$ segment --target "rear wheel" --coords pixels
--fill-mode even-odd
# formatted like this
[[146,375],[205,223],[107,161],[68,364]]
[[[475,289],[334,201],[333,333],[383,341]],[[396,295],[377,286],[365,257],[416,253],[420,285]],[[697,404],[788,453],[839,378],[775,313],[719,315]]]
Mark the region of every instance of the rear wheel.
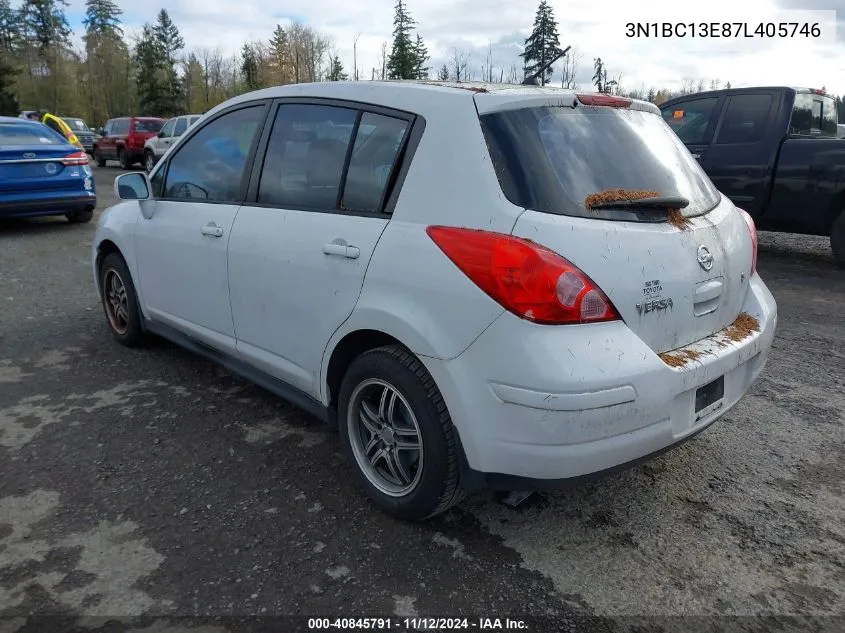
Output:
[[85,210],[73,212],[66,214],[68,221],[72,223],[86,223],[90,221],[93,217],[94,210],[92,209]]
[[845,268],[845,211],[843,211],[835,221],[831,229],[831,233],[830,242],[834,257],[839,266]]
[[459,478],[457,434],[444,401],[433,379],[419,360],[403,347],[394,345],[368,351],[353,361],[343,380],[339,396],[339,416],[341,441],[361,483],[369,497],[385,512],[407,520],[422,520],[443,512],[464,498]]
[[121,169],[126,170],[130,169],[131,165],[128,155],[124,148],[118,149],[118,154],[117,158]]
[[144,155],[144,160],[145,168],[148,173],[151,172],[155,165],[155,157],[152,151],[146,149]]
[[105,158],[103,158],[99,151],[95,148],[93,153],[95,161],[98,167],[105,167],[107,162]]
[[100,285],[103,305],[109,327],[115,339],[124,346],[131,347],[139,346],[145,341],[146,335],[141,325],[141,315],[131,276],[124,260],[118,253],[111,253],[104,258],[100,268]]

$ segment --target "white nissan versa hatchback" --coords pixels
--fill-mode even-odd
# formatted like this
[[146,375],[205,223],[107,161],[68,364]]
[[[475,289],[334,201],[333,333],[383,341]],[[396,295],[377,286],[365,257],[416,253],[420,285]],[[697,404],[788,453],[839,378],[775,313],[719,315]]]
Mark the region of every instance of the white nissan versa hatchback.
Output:
[[93,248],[95,278],[111,331],[119,342],[133,347],[151,332],[196,351],[319,416],[335,428],[365,491],[385,512],[420,520],[446,510],[474,488],[525,490],[568,484],[646,459],[700,432],[736,404],[762,371],[776,327],[776,303],[756,271],[756,232],[751,218],[720,194],[651,103],[541,87],[412,82],[336,82],[275,87],[239,96],[216,107],[185,133],[150,174],[121,174],[114,187],[121,202],[101,215]]

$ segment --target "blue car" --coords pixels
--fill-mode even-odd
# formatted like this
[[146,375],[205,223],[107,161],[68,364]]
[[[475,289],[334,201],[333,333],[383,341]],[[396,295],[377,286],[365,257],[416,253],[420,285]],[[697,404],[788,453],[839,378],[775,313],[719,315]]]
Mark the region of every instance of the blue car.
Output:
[[63,136],[40,122],[8,117],[0,117],[0,219],[57,215],[65,215],[70,222],[77,223],[91,221],[96,205],[96,198],[94,178],[87,154],[68,142]]

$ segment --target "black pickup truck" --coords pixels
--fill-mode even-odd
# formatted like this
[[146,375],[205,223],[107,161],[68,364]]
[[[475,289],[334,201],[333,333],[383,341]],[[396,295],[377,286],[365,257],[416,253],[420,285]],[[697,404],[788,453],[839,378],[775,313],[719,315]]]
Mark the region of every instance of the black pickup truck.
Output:
[[834,255],[839,265],[845,267],[845,139],[837,138],[837,113],[834,99],[819,90],[782,87],[756,87],[710,91],[674,98],[660,106],[664,118],[700,163],[718,189],[738,206],[749,212],[760,230],[829,236]]

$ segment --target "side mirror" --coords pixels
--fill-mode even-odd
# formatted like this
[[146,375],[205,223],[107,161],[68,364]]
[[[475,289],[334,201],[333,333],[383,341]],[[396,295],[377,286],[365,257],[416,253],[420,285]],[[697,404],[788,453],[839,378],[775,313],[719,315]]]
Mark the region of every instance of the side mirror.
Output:
[[105,129],[106,128],[102,127],[97,130],[96,129],[97,134],[101,136],[105,136]]
[[135,172],[121,175],[114,181],[114,191],[116,196],[121,200],[145,200],[150,198],[150,193],[151,189],[150,182],[146,174],[141,172]]

